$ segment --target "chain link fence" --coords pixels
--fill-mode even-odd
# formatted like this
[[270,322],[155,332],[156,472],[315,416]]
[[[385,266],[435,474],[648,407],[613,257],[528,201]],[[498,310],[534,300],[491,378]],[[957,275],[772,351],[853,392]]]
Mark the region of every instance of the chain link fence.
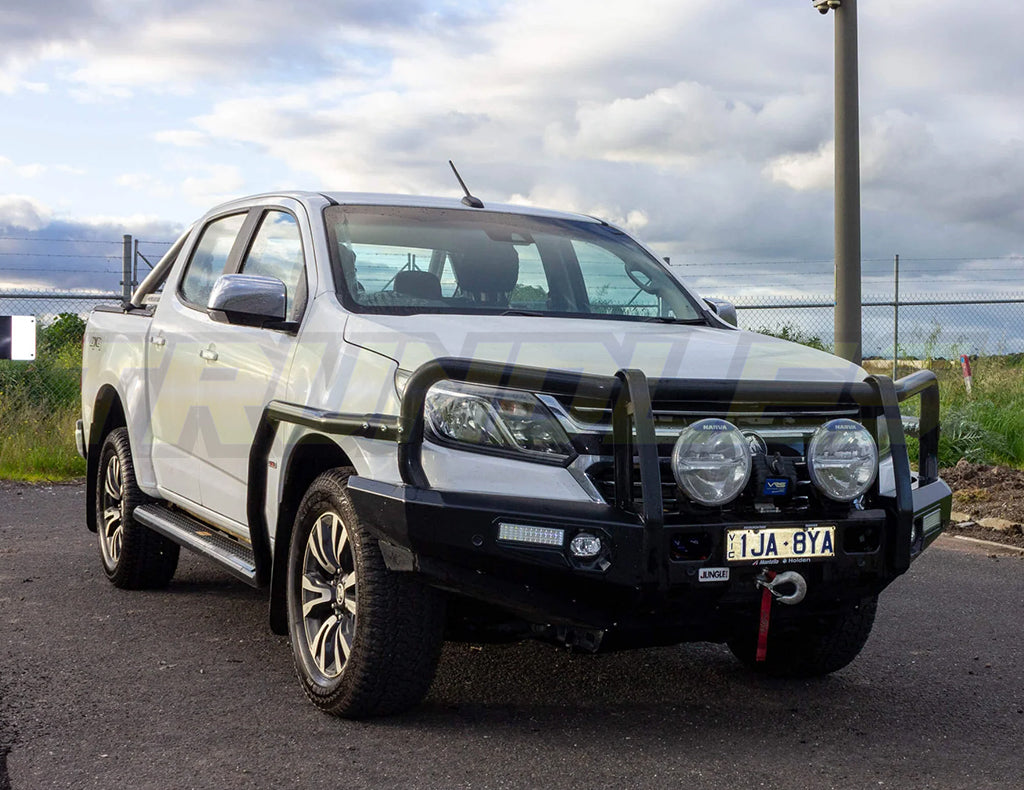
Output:
[[[898,256],[862,259],[862,345],[864,358],[907,359],[956,358],[960,355],[999,355],[1024,352],[1024,260],[1021,256],[934,258]],[[831,350],[834,340],[834,261],[828,260],[673,262],[671,268],[705,295],[714,295],[734,302],[742,328],[767,331]]]
[[[125,233],[120,239],[98,238],[59,238],[27,234],[0,236],[0,315],[34,316],[37,320],[36,359],[29,361],[0,360],[0,417],[13,405],[29,405],[41,410],[57,410],[75,407],[79,399],[81,368],[81,342],[88,313],[98,304],[125,299],[172,243],[167,241],[143,241]],[[61,282],[63,287],[53,287],[52,282]]]
[[57,292],[46,293],[0,291],[0,315],[30,315],[36,317],[36,356],[34,360],[0,360],[0,402],[31,404],[44,409],[59,409],[75,405],[79,399],[81,368],[81,347],[86,317],[96,304],[119,300],[121,295],[98,292],[77,294]]
[[[142,242],[127,235],[118,240],[28,239],[0,236],[0,315],[31,315],[37,318],[37,358],[29,362],[0,360],[0,404],[15,398],[50,407],[75,404],[79,395],[82,333],[86,316],[95,305],[123,300],[169,246],[170,242]],[[888,259],[864,259],[863,351],[865,358],[897,359],[956,358],[960,355],[998,355],[1024,353],[1024,279],[1019,258],[983,259],[903,259]],[[830,294],[832,261],[675,263],[671,265],[705,295],[717,295],[736,304],[740,325],[831,351],[834,337],[834,302]],[[26,252],[17,246],[31,241],[66,244],[59,253]],[[935,290],[956,283],[971,283],[977,293],[946,294]],[[38,278],[59,279],[74,286],[60,289],[40,285]],[[21,277],[35,275],[30,282]]]
[[[962,354],[978,356],[1024,353],[1024,292],[995,299],[988,295],[965,295],[958,297],[908,297],[897,306],[894,301],[866,300],[862,308],[862,345],[865,358],[900,359],[958,358]],[[834,302],[828,297],[797,299],[760,297],[755,300],[740,301],[736,304],[740,327],[770,333],[829,350],[834,346]]]
[[[971,298],[930,300],[908,299],[897,307],[891,302],[865,302],[862,313],[864,357],[869,358],[906,359],[958,358],[960,354],[993,355],[1024,353],[1024,293],[1014,298],[995,299]],[[89,311],[97,304],[119,302],[122,294],[109,292],[21,292],[0,290],[0,315],[31,315],[37,318],[37,358],[33,361],[0,361],[0,398],[29,397],[36,402],[65,404],[76,400],[80,389],[81,333]],[[830,351],[833,343],[833,304],[828,298],[793,299],[761,297],[736,304],[740,327],[765,332]]]

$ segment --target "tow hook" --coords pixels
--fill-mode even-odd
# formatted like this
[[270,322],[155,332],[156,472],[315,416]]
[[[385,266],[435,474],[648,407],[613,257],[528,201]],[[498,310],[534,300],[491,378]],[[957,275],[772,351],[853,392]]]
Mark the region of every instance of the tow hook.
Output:
[[[794,571],[787,571],[777,574],[761,573],[755,580],[757,586],[767,590],[777,602],[788,605],[796,605],[803,601],[807,592],[807,583],[802,575]],[[791,585],[795,589],[791,592],[785,595],[781,589]]]

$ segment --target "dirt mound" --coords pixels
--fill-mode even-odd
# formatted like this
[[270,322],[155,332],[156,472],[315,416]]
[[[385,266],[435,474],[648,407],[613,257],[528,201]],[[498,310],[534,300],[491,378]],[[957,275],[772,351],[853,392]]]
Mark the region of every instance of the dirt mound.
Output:
[[1007,467],[975,464],[962,460],[955,466],[941,470],[941,476],[953,490],[953,511],[967,518],[954,517],[954,524],[949,528],[949,532],[1024,547],[1024,471]]

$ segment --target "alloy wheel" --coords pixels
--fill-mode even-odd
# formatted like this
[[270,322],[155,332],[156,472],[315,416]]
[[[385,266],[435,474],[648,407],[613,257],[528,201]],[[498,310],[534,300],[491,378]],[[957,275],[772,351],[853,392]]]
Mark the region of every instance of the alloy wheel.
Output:
[[302,610],[303,630],[309,655],[318,671],[324,678],[333,679],[341,674],[352,648],[357,621],[357,601],[356,578],[352,549],[344,523],[337,513],[328,511],[319,516],[311,529],[304,552],[300,596]]
[[112,567],[116,566],[120,558],[124,540],[124,495],[122,474],[120,460],[116,454],[111,454],[104,472],[102,494],[102,523],[100,527],[100,541],[104,556]]

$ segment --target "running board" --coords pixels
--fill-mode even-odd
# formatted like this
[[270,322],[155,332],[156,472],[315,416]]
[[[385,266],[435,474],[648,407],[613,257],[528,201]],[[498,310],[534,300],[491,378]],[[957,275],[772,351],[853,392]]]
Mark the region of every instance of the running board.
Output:
[[145,504],[135,508],[132,515],[136,521],[171,540],[212,560],[240,580],[254,587],[258,586],[256,566],[252,549],[246,545],[233,540],[217,530],[180,511],[172,510],[160,504]]

